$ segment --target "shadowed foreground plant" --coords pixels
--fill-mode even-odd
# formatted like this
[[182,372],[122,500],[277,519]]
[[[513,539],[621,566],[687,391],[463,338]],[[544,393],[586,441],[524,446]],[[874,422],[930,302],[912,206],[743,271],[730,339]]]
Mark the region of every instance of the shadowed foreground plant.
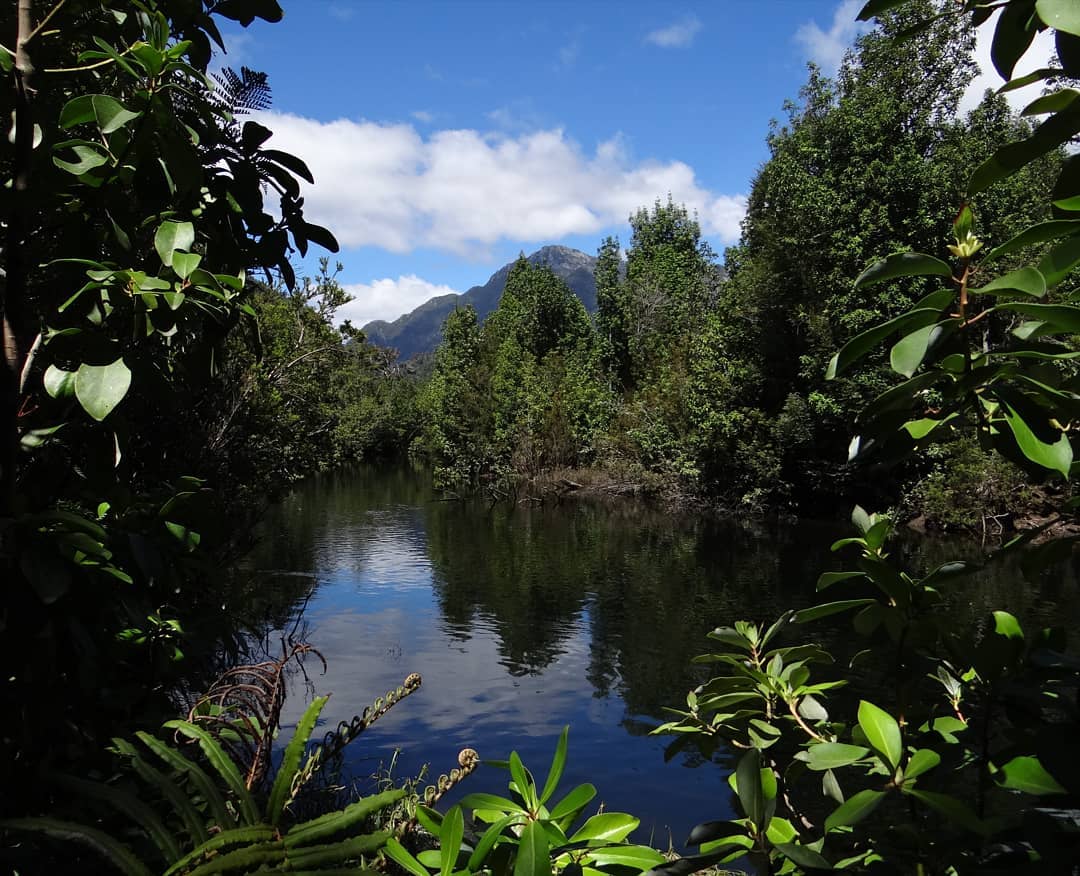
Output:
[[[283,674],[286,664],[315,649],[298,644],[281,661],[237,667],[224,674],[184,720],[167,721],[163,729],[174,731],[170,742],[146,732],[136,733],[135,740],[114,739],[112,749],[124,763],[116,780],[104,784],[57,774],[49,777],[59,788],[124,817],[123,827],[112,832],[75,821],[49,817],[0,820],[0,829],[11,841],[43,836],[87,846],[128,876],[235,873],[254,871],[303,872],[359,872],[369,866],[392,833],[371,827],[381,814],[402,803],[406,790],[391,789],[362,798],[335,811],[308,818],[298,817],[296,804],[331,754],[340,753],[338,733],[308,751],[308,743],[329,696],[316,697],[304,712],[274,771],[269,768],[284,695]],[[419,675],[411,674],[404,685],[378,701],[356,720],[365,727],[421,685]]]

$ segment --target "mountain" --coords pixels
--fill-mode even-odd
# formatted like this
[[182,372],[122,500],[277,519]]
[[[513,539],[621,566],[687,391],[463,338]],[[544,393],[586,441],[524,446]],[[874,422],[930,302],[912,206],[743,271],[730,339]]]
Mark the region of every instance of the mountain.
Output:
[[[432,298],[412,311],[391,322],[377,320],[363,326],[363,331],[370,342],[379,346],[398,349],[401,360],[409,359],[416,354],[433,351],[441,341],[443,321],[456,307],[471,305],[477,310],[478,319],[482,320],[497,307],[513,265],[512,261],[496,271],[484,285],[473,287],[461,295],[450,294]],[[596,310],[596,288],[593,274],[596,258],[578,250],[561,246],[546,246],[526,257],[530,263],[549,266],[582,301],[590,314]]]

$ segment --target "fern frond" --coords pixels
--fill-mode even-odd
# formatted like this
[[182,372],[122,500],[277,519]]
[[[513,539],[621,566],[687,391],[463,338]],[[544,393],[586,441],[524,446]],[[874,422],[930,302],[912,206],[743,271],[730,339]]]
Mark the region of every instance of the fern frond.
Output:
[[108,860],[126,876],[152,876],[151,872],[135,855],[129,848],[102,831],[79,824],[46,817],[9,819],[0,821],[0,829],[42,834],[63,841],[75,842],[90,848]]
[[[230,813],[223,797],[210,776],[195,763],[173,749],[154,736],[144,731],[138,731],[136,735],[150,750],[178,773],[186,774],[194,787],[204,800],[217,827],[224,829],[235,825],[235,819]],[[178,857],[179,853],[172,858]]]
[[372,854],[380,850],[391,836],[389,832],[381,831],[376,833],[350,838],[339,842],[290,850],[288,854],[290,869],[302,869],[319,868],[329,865],[343,865],[349,861],[355,861],[363,856]]
[[138,750],[128,741],[115,737],[113,743],[116,750],[122,755],[128,758],[136,774],[147,784],[157,789],[168,803],[172,810],[181,818],[192,841],[197,845],[209,838],[203,818],[194,805],[185,790],[170,778],[146,762]]
[[324,815],[294,826],[286,833],[284,840],[286,848],[292,850],[325,840],[357,824],[361,823],[375,813],[391,806],[406,795],[404,790],[395,789],[364,798],[338,811]]
[[188,722],[179,720],[165,722],[164,727],[197,741],[204,755],[225,782],[236,797],[243,820],[248,824],[256,824],[260,818],[254,801],[240,774],[240,770],[216,739],[206,730]]
[[185,872],[193,865],[205,858],[220,852],[224,849],[237,845],[252,846],[275,840],[276,831],[266,824],[252,827],[244,827],[223,831],[208,840],[174,863],[165,871],[164,876],[170,876]]
[[266,73],[252,70],[245,66],[241,66],[239,75],[230,67],[223,68],[220,73],[211,74],[218,86],[217,97],[234,115],[269,109],[272,103],[272,94]]
[[298,723],[296,730],[286,749],[276,774],[267,805],[267,819],[275,826],[279,825],[285,808],[294,797],[296,788],[294,781],[299,770],[301,757],[306,747],[319,716],[329,697],[323,696],[314,699]]
[[51,783],[91,799],[100,800],[126,816],[142,828],[160,851],[165,861],[173,861],[181,855],[180,848],[171,832],[146,803],[133,794],[105,784],[58,773],[49,773],[48,778]]

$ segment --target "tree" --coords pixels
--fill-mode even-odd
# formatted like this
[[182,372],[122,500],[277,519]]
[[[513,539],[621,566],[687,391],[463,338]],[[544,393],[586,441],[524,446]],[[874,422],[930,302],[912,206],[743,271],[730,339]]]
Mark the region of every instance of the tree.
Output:
[[248,71],[224,75],[215,89],[206,75],[213,45],[222,45],[215,19],[278,21],[282,11],[275,0],[163,0],[118,4],[73,0],[49,5],[22,0],[2,24],[6,36],[0,57],[14,114],[13,141],[1,161],[11,197],[5,199],[0,305],[5,355],[0,379],[0,577],[5,582],[0,653],[5,670],[4,711],[20,717],[4,742],[33,764],[30,752],[60,744],[40,728],[67,728],[67,743],[94,742],[97,708],[83,709],[86,695],[124,703],[122,710],[100,712],[102,724],[139,710],[163,667],[180,654],[181,626],[172,611],[193,609],[210,595],[194,583],[206,577],[200,553],[215,542],[212,492],[197,478],[174,476],[166,450],[179,434],[200,438],[183,407],[214,377],[229,332],[254,314],[246,271],[269,270],[293,284],[289,255],[314,243],[336,250],[332,234],[304,219],[298,179],[311,179],[302,160],[267,146],[271,131],[240,116],[270,99],[265,76]]

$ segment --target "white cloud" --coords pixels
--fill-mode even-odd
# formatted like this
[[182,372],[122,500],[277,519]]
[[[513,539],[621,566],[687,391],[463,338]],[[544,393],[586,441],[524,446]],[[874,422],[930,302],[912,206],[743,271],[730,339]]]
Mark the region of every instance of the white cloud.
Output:
[[856,21],[857,14],[865,0],[842,0],[834,12],[832,23],[826,32],[816,22],[811,21],[801,24],[795,34],[795,40],[804,47],[810,59],[821,67],[824,72],[831,75],[839,69],[845,53],[859,34],[869,29],[872,25]]
[[679,48],[689,46],[703,26],[697,16],[687,15],[667,26],[649,32],[645,37],[645,42],[664,48]]
[[411,113],[412,117],[418,121],[425,124],[429,124],[434,121],[435,116],[432,112],[425,110],[416,110]]
[[337,320],[339,324],[348,318],[358,328],[373,320],[392,320],[404,313],[408,313],[431,298],[443,295],[460,293],[448,286],[433,284],[415,275],[405,275],[396,279],[388,278],[378,279],[366,284],[346,284],[343,289],[355,299],[337,311]]
[[436,131],[423,136],[411,125],[341,120],[322,122],[288,114],[266,113],[259,116],[275,133],[272,146],[304,157],[316,179],[316,185],[305,187],[305,213],[315,222],[330,227],[345,247],[376,246],[401,254],[425,246],[483,259],[494,242],[549,243],[573,234],[592,234],[625,222],[631,212],[668,195],[698,212],[704,232],[729,244],[737,239],[746,196],[713,193],[699,185],[692,167],[681,161],[631,161],[618,136],[600,144],[590,156],[558,128],[517,133],[486,133],[469,129]]
[[[987,89],[995,90],[1003,84],[1003,80],[994,67],[991,57],[991,48],[994,30],[1000,13],[996,13],[976,30],[975,59],[980,72],[965,92],[960,103],[961,112],[969,111],[978,105]],[[1017,78],[1047,65],[1054,52],[1054,38],[1052,30],[1048,29],[1037,35],[1028,51],[1017,65],[1013,75]],[[1040,82],[1011,92],[1007,92],[1005,96],[1012,108],[1018,111],[1037,97],[1044,84]]]

